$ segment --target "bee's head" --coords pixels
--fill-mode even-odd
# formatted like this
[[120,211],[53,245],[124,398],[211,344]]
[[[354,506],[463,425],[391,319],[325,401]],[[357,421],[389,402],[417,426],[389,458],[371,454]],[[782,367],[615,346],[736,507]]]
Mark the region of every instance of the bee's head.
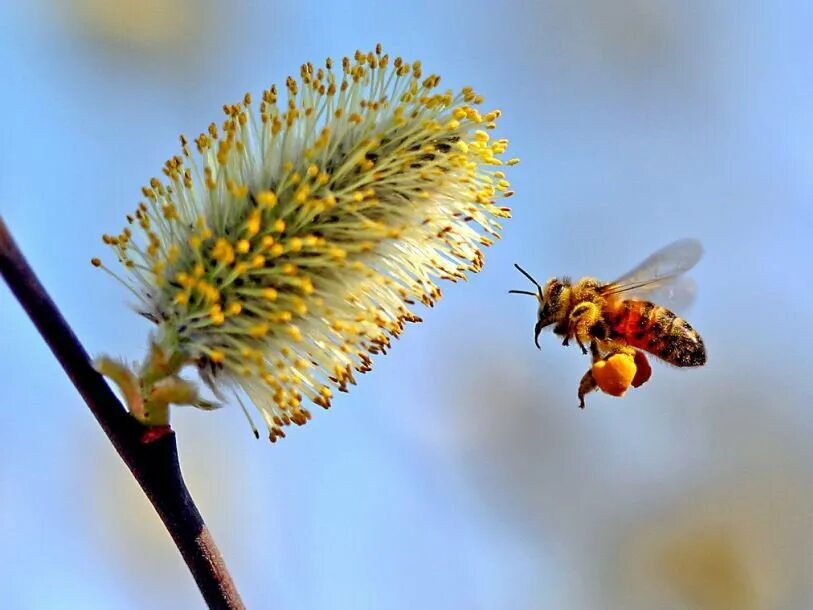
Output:
[[543,287],[528,273],[518,265],[514,264],[516,268],[532,282],[537,288],[536,292],[517,290],[510,290],[509,293],[530,295],[536,297],[539,303],[537,319],[534,330],[534,340],[537,347],[541,349],[539,342],[539,335],[544,328],[557,322],[566,308],[565,298],[566,290],[570,285],[570,281],[566,278],[551,278]]

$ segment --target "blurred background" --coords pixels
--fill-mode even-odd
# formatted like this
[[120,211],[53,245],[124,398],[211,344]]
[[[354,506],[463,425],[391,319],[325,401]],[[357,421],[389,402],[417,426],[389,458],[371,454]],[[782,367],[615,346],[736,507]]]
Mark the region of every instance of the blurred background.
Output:
[[[503,113],[499,131],[523,162],[508,175],[517,193],[503,240],[488,252],[485,270],[467,285],[447,286],[443,302],[416,325],[354,390],[275,446],[254,439],[238,407],[210,414],[179,409],[173,417],[186,478],[250,608],[446,609],[804,610],[813,608],[813,475],[809,233],[813,211],[813,4],[807,1],[550,0],[533,2],[277,3],[176,0],[7,1],[0,4],[0,210],[35,268],[88,350],[141,359],[150,325],[129,311],[125,291],[89,265],[90,257],[107,254],[99,235],[119,230],[145,184],[178,149],[177,134],[196,134],[221,116],[220,106],[297,73],[300,64],[384,44],[385,51],[418,60],[453,88],[472,85]],[[17,303],[0,287],[0,590],[7,608],[200,608],[198,591],[155,515]],[[517,261],[539,277],[591,274],[610,280],[668,242],[685,235],[702,239],[707,253],[693,274],[700,289],[687,317],[705,338],[710,362],[699,371],[656,367],[651,382],[622,399],[591,394],[586,411],[577,410],[576,390],[586,359],[546,333],[540,353],[533,345],[534,302],[505,293],[527,285],[511,264]]]

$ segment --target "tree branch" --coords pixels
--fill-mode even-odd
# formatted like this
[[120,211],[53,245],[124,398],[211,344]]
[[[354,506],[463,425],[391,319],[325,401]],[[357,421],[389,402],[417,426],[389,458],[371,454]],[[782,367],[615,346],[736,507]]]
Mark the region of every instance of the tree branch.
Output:
[[146,494],[169,532],[193,576],[209,608],[240,609],[244,608],[236,588],[212,537],[191,497],[183,479],[178,459],[175,435],[171,430],[144,427],[127,413],[101,376],[93,368],[86,352],[24,258],[0,215],[0,273],[77,389],[115,448]]

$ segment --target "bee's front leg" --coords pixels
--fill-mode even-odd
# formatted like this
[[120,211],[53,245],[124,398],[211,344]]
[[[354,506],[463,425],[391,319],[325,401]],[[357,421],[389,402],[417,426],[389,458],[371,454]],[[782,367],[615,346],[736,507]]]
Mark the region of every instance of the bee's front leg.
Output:
[[566,347],[570,344],[569,343],[570,336],[571,334],[567,323],[561,323],[554,327],[553,332],[556,334],[564,337],[562,345]]

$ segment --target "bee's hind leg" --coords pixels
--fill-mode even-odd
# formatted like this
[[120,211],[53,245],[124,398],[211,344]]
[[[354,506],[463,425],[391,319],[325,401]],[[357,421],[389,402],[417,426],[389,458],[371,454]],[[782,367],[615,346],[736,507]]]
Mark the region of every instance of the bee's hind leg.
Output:
[[594,364],[602,358],[599,347],[598,343],[594,338],[590,344],[590,350],[592,361]]
[[[584,409],[585,407],[585,403],[584,399],[585,395],[597,389],[597,383],[592,374],[592,366],[584,375],[580,381],[578,393],[579,403],[579,408]],[[590,342],[590,351],[593,364],[602,359],[602,357],[598,343],[595,339]]]
[[592,368],[585,373],[580,382],[578,392],[579,404],[579,408],[584,409],[585,407],[585,403],[584,399],[585,395],[597,389],[597,383],[592,374]]

